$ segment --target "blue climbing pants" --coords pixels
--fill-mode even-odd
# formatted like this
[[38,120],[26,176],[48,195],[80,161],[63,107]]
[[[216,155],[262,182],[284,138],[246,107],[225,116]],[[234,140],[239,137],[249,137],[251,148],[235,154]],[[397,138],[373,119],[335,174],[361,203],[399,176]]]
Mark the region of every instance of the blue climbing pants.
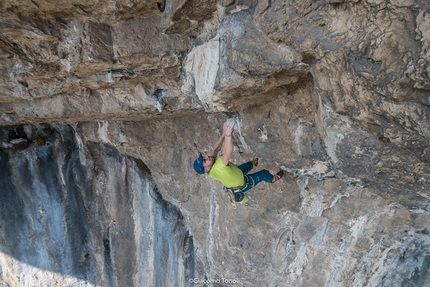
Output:
[[252,162],[249,161],[238,166],[239,169],[243,172],[245,179],[245,185],[237,192],[236,190],[234,195],[235,197],[235,201],[237,202],[241,202],[243,201],[245,196],[244,192],[246,192],[259,183],[263,181],[267,182],[272,183],[273,179],[273,175],[267,170],[262,170],[255,173],[250,174],[248,173],[252,170],[253,166]]

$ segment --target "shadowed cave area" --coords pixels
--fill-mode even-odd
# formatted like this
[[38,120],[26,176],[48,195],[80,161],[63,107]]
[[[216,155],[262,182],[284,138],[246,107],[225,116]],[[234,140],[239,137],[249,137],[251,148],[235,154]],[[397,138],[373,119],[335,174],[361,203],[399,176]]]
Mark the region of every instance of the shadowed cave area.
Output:
[[[23,271],[31,273],[36,269],[60,274],[54,284],[69,284],[73,281],[108,286],[130,286],[136,284],[134,276],[140,276],[141,283],[150,282],[143,271],[153,269],[152,279],[158,287],[167,282],[184,282],[194,275],[194,251],[193,240],[185,226],[181,212],[171,204],[163,200],[154,183],[148,168],[142,161],[122,154],[110,145],[91,143],[86,148],[80,144],[72,127],[67,125],[39,127],[50,132],[42,145],[31,143],[0,150],[0,168],[1,172],[0,189],[0,252],[23,263]],[[2,140],[10,141],[17,137],[26,135],[22,127],[14,128],[7,127],[1,129]],[[16,268],[3,261],[2,271],[3,277]],[[30,279],[22,273],[18,281],[25,283]],[[68,283],[65,278],[76,278]],[[30,134],[35,133],[34,129],[26,131]]]

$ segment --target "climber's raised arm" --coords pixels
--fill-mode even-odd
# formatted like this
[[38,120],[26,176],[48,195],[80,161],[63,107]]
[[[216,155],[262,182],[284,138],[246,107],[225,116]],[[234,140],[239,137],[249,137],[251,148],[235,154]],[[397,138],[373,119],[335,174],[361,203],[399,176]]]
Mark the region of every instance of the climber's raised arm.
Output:
[[215,159],[216,159],[218,154],[220,151],[225,137],[224,132],[217,141],[214,146],[212,151],[210,155],[211,156]]
[[223,128],[224,142],[222,160],[223,165],[227,166],[228,165],[233,153],[234,148],[233,145],[232,139],[232,135],[234,128],[234,126],[236,122],[234,118],[230,118],[224,123]]

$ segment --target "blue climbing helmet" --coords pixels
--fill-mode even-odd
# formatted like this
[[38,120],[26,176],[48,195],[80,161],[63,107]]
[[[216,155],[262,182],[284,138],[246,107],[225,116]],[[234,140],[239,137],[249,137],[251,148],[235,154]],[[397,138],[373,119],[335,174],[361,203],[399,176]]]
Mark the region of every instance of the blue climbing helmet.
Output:
[[193,165],[195,170],[198,174],[203,174],[205,173],[203,165],[203,158],[201,153],[200,153],[198,158],[195,160]]

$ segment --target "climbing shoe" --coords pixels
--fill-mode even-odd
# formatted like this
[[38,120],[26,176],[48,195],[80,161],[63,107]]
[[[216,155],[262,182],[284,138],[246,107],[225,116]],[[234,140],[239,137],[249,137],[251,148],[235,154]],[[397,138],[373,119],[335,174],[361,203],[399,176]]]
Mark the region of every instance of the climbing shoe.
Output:
[[162,12],[165,10],[166,0],[156,0],[157,5],[161,13]]
[[273,183],[279,180],[284,176],[284,172],[282,170],[280,171],[275,175],[274,174],[274,178],[272,182]]
[[249,198],[248,197],[244,192],[238,191],[240,192],[235,192],[234,195],[235,202],[237,202],[243,204],[247,202]]

